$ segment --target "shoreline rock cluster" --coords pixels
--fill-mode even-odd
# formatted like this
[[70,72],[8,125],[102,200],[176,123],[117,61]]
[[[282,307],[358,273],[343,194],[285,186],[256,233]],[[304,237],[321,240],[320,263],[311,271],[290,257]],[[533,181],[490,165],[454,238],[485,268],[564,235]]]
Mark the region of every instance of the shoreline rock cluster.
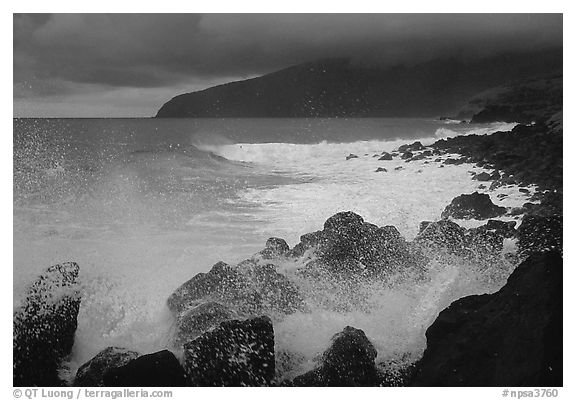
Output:
[[[449,220],[423,223],[421,233],[411,242],[405,241],[393,227],[378,228],[351,212],[341,212],[328,219],[323,230],[302,236],[301,242],[291,249],[279,238],[271,238],[263,251],[235,266],[219,262],[207,273],[198,274],[175,291],[166,302],[175,315],[179,329],[174,342],[183,344],[183,359],[179,359],[168,350],[142,355],[127,349],[107,348],[79,368],[73,384],[79,386],[377,386],[390,385],[384,373],[375,366],[376,351],[362,330],[350,326],[335,335],[316,368],[289,381],[278,381],[272,316],[305,310],[306,306],[298,289],[269,262],[272,257],[306,257],[313,253],[319,256],[307,262],[299,273],[309,279],[332,277],[342,283],[348,279],[376,279],[396,268],[417,270],[419,265],[428,262],[421,249],[432,248],[465,257],[476,254],[486,259],[488,254],[498,255],[505,237],[517,237],[520,243],[529,243],[535,239],[529,236],[539,230],[551,238],[550,231],[558,228],[549,219],[529,220],[516,229],[508,223],[491,219],[480,228],[466,229]],[[501,290],[491,295],[470,296],[459,300],[442,312],[427,332],[428,347],[422,358],[400,378],[407,385],[488,385],[561,385],[561,353],[556,346],[561,342],[562,272],[561,243],[554,243],[548,250],[533,251],[515,271]],[[16,318],[19,334],[15,336],[14,384],[25,386],[65,384],[56,378],[59,363],[71,350],[70,336],[75,329],[80,298],[64,296],[57,304],[75,304],[71,307],[48,308],[48,324],[34,326],[36,315]],[[51,267],[33,286],[37,288],[47,279],[60,282],[57,287],[72,285],[79,269],[74,263]],[[46,356],[41,342],[59,334],[67,338],[67,346]],[[25,351],[31,326],[38,342],[35,352]],[[490,373],[511,368],[513,362],[515,374]],[[481,357],[483,364],[469,362]],[[66,331],[52,331],[66,325]],[[485,326],[486,317],[492,322]],[[532,349],[527,354],[525,345]]]
[[[422,221],[419,235],[407,242],[394,226],[376,226],[351,211],[337,213],[326,221],[322,230],[304,234],[292,249],[281,238],[270,238],[262,251],[236,265],[219,262],[208,272],[197,274],[178,288],[166,301],[176,323],[174,346],[183,349],[180,358],[168,350],[142,355],[128,349],[108,347],[78,369],[73,385],[82,386],[392,386],[562,386],[562,172],[553,156],[547,153],[544,160],[530,161],[535,152],[519,145],[518,155],[511,153],[511,141],[496,133],[486,138],[466,137],[438,141],[428,149],[417,142],[381,156],[385,161],[396,156],[408,162],[450,152],[463,154],[459,159],[449,158],[443,164],[472,162],[498,169],[498,176],[489,176],[489,180],[509,179],[542,185],[541,203],[523,207],[524,219],[517,229],[516,223],[489,219],[515,211],[494,205],[487,194],[474,193],[458,196],[445,208],[440,221]],[[297,285],[277,270],[275,259],[298,259],[302,266],[295,272],[300,279],[334,284],[335,297],[355,295],[358,283],[381,279],[400,271],[416,276],[423,273],[431,254],[446,253],[479,263],[499,263],[505,238],[516,238],[518,245],[518,258],[523,260],[500,290],[494,293],[461,298],[442,311],[426,332],[427,347],[421,359],[391,379],[376,364],[377,351],[363,331],[349,326],[334,335],[315,368],[290,380],[282,378],[278,372],[279,354],[275,352],[274,320],[298,312],[308,312],[305,296]],[[14,386],[61,386],[67,384],[58,377],[59,364],[71,353],[81,298],[76,279],[80,268],[74,262],[51,266],[30,288],[23,306],[14,314]],[[538,127],[521,127],[510,133],[514,141],[529,142],[528,147],[543,139]],[[463,228],[449,218],[486,220],[486,224],[474,229]],[[561,151],[561,142],[549,138],[545,152]],[[335,310],[344,310],[355,298],[326,305]],[[544,178],[546,167],[550,179]],[[482,175],[477,181],[487,182]]]

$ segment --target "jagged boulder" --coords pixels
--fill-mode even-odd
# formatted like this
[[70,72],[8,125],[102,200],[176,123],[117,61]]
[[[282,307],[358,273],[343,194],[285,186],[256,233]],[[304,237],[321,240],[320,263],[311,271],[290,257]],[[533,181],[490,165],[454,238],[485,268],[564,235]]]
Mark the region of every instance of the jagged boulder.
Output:
[[253,259],[248,259],[234,267],[222,262],[216,263],[208,273],[200,273],[182,285],[167,300],[169,309],[178,315],[191,308],[207,302],[215,302],[228,307],[240,314],[255,315],[264,312],[278,312],[286,314],[294,312],[302,307],[303,302],[297,288],[283,275],[277,272],[273,264],[261,264]]
[[498,179],[496,178],[491,178],[493,177],[489,174],[485,172],[482,172],[477,174],[471,179],[484,182],[488,181],[492,179]]
[[562,258],[556,251],[532,256],[522,263],[510,276],[505,286],[496,293],[466,297],[456,301],[440,313],[437,319],[426,332],[427,347],[422,358],[416,365],[412,386],[523,386],[538,387],[562,386]]
[[272,237],[267,240],[265,249],[259,253],[266,259],[271,259],[279,257],[285,255],[290,249],[288,245],[285,240],[280,238]]
[[243,321],[233,320],[221,323],[219,327],[202,335],[195,339],[185,344],[185,366],[188,376],[188,384],[192,386],[269,386],[273,381],[275,372],[274,333],[272,323],[268,317],[263,316]]
[[63,384],[58,375],[58,368],[63,358],[69,354],[73,346],[75,333],[77,326],[77,318],[80,305],[80,294],[77,282],[79,267],[74,261],[50,266],[29,288],[22,306],[13,314],[13,386],[58,386]]
[[384,152],[383,152],[381,156],[380,156],[378,160],[380,161],[391,160],[393,159],[393,157],[390,153]]
[[399,152],[412,151],[417,151],[424,150],[425,148],[420,141],[416,141],[411,144],[407,144],[401,145],[398,149]]
[[460,257],[465,257],[471,261],[478,263],[492,262],[497,261],[501,254],[503,247],[504,235],[502,230],[495,229],[493,224],[487,224],[477,228],[467,229],[462,227],[450,220],[443,220],[435,222],[428,222],[426,221],[421,224],[421,231],[415,238],[413,243],[420,248],[436,253],[440,248],[450,254],[456,255]]
[[294,247],[289,253],[290,256],[295,257],[299,257],[303,256],[306,251],[316,248],[324,239],[322,231],[318,231],[305,234],[300,237],[300,242],[296,245]]
[[203,333],[218,326],[221,322],[232,319],[237,315],[229,308],[216,302],[207,302],[199,305],[184,312],[177,317],[176,340],[176,344],[183,344],[198,337]]
[[104,375],[104,386],[111,387],[120,387],[124,386],[133,387],[180,387],[186,385],[186,375],[183,368],[174,354],[167,350],[163,350],[158,352],[141,356],[128,362],[122,366],[109,369]]
[[431,221],[421,221],[419,225],[419,233],[422,233],[426,228],[427,227],[432,223],[434,223]]
[[435,222],[428,222],[425,226],[415,238],[413,242],[419,246],[430,248],[445,248],[448,252],[456,254],[463,254],[467,246],[466,237],[466,229],[451,221],[447,220],[442,220]]
[[179,287],[168,299],[167,304],[170,310],[176,313],[180,313],[185,310],[206,301],[216,301],[225,304],[229,304],[244,303],[246,309],[250,309],[258,306],[258,297],[248,292],[247,283],[236,269],[229,265],[223,262],[217,262],[208,273],[199,273]]
[[317,251],[322,262],[328,266],[334,272],[345,272],[358,271],[359,264],[365,267],[365,273],[370,274],[386,273],[404,267],[420,265],[419,254],[413,253],[405,240],[394,226],[379,227],[366,222],[357,214],[349,211],[335,214],[326,221],[318,242]]
[[447,206],[441,215],[443,219],[452,217],[458,219],[477,219],[479,220],[491,218],[503,215],[506,213],[506,208],[495,205],[491,200],[489,194],[480,194],[478,191],[470,194],[463,194],[453,199],[450,205]]
[[377,352],[362,330],[347,326],[343,331],[333,336],[331,345],[324,353],[319,367],[295,378],[293,382],[293,386],[378,386],[381,380],[375,364]]
[[349,160],[355,158],[360,158],[356,155],[351,153],[351,155],[350,153],[347,157],[346,155],[346,160]]
[[139,357],[139,353],[118,347],[109,347],[98,353],[95,357],[94,357],[79,368],[74,379],[73,386],[88,387],[100,387],[104,386],[104,375],[111,369],[124,366],[129,362]]

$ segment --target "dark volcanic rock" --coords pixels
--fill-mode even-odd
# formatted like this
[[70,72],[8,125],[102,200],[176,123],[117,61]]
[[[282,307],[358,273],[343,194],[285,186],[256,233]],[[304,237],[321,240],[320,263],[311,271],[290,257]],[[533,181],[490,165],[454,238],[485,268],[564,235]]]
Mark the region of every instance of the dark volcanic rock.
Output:
[[521,224],[518,229],[518,250],[521,255],[526,256],[536,253],[551,250],[555,250],[562,251],[562,217],[558,216],[554,216],[546,217],[538,215],[526,215],[523,219]]
[[360,158],[356,155],[351,153],[351,155],[350,153],[347,157],[346,155],[346,160],[349,160],[355,158]]
[[388,171],[384,168],[380,167],[376,169],[375,172],[386,172]]
[[266,248],[259,253],[266,259],[270,259],[285,255],[290,249],[288,245],[284,239],[272,237],[267,240],[266,244]]
[[104,375],[104,386],[111,387],[129,386],[136,387],[156,387],[169,386],[176,387],[185,386],[186,382],[186,375],[184,370],[177,359],[174,354],[167,350],[164,350],[151,354],[144,355],[130,361],[123,366],[110,369]]
[[178,317],[177,321],[176,342],[182,344],[194,339],[203,333],[218,326],[221,322],[235,318],[235,314],[227,307],[215,302],[207,302],[186,311]]
[[[177,313],[181,312],[192,306],[196,305],[198,301],[210,296],[212,300],[216,301],[220,300],[224,303],[235,303],[245,301],[247,286],[245,281],[236,269],[223,262],[217,262],[208,273],[199,273],[179,287],[168,299],[167,303],[170,310]],[[248,306],[254,306],[251,301]]]
[[402,159],[408,159],[413,157],[413,153],[409,151],[406,151],[402,153],[401,158]]
[[488,181],[492,179],[491,175],[485,172],[481,172],[473,177],[472,179],[474,180],[481,181]]
[[422,358],[418,363],[412,385],[417,386],[526,386],[536,387],[562,386],[562,259],[558,253],[549,252],[528,258],[512,274],[503,288],[491,295],[469,296],[456,301],[443,311],[426,332],[427,347]]
[[439,247],[444,248],[450,252],[456,254],[462,254],[466,248],[466,229],[451,221],[447,220],[436,221],[438,222],[427,223],[425,227],[414,239],[414,243],[428,247],[438,248]]
[[517,126],[509,132],[499,132],[489,135],[479,135],[459,136],[452,138],[439,140],[431,146],[437,149],[458,153],[470,158],[472,162],[478,162],[489,163],[494,168],[508,175],[512,175],[516,181],[520,182],[537,184],[540,188],[562,189],[563,155],[563,141],[561,132],[551,132],[547,126],[540,124],[531,126]]
[[368,339],[363,331],[347,326],[344,330],[333,337],[331,346],[323,354],[321,366],[303,375],[296,377],[293,382],[293,386],[378,386],[381,380],[374,361],[377,355],[377,351]]
[[74,337],[77,326],[77,319],[80,303],[80,296],[76,280],[78,276],[79,266],[73,262],[50,266],[30,287],[23,304],[13,315],[13,386],[60,386],[62,383],[58,376],[58,370],[61,360],[70,353],[74,342]]
[[222,262],[216,263],[208,273],[199,273],[181,286],[169,297],[167,303],[170,310],[177,314],[205,302],[216,302],[231,308],[241,314],[254,315],[264,311],[268,312],[293,313],[302,306],[302,299],[296,287],[284,276],[276,271],[275,266],[271,264],[262,265],[253,259],[248,259],[236,266],[231,266]]
[[318,231],[305,234],[300,237],[300,242],[290,251],[290,255],[294,257],[301,257],[306,251],[319,245],[323,238],[323,231]]
[[442,218],[473,219],[484,219],[491,218],[503,215],[506,213],[506,207],[497,206],[491,202],[489,194],[481,194],[477,192],[470,194],[463,194],[453,199],[450,205],[448,205],[442,213]]
[[393,158],[393,156],[389,153],[385,152],[384,151],[379,159],[379,161],[390,160],[394,159]]
[[104,382],[103,378],[105,373],[114,368],[125,366],[130,361],[136,359],[141,355],[136,352],[127,350],[127,349],[116,347],[109,347],[98,353],[94,358],[93,358],[81,366],[78,370],[73,384],[74,386],[89,387],[100,387],[104,386]]
[[425,149],[425,148],[420,141],[416,141],[415,143],[402,145],[398,148],[399,153],[400,152],[413,151],[420,151]]
[[508,238],[512,238],[516,236],[516,232],[515,228],[516,222],[514,221],[508,221],[508,222],[497,220],[489,220],[484,227],[487,230],[493,230],[498,232],[502,234],[502,236]]
[[421,221],[419,227],[419,233],[422,233],[429,225],[433,223],[432,221]]
[[504,231],[509,232],[504,228],[499,226],[498,229],[491,225],[489,229],[487,225],[472,229],[466,229],[449,220],[443,220],[435,222],[427,222],[425,226],[415,238],[413,242],[416,245],[436,252],[441,249],[455,255],[466,258],[477,263],[482,264],[489,262],[497,262],[503,249]]
[[274,333],[271,320],[267,317],[260,317],[242,321],[233,320],[224,322],[217,328],[204,334],[185,345],[185,364],[188,375],[188,383],[193,386],[269,386],[274,378],[275,368]]
[[317,251],[322,261],[330,266],[331,270],[335,272],[350,272],[349,268],[355,268],[360,263],[367,268],[367,273],[383,273],[403,267],[418,265],[419,261],[418,256],[412,252],[407,243],[395,227],[391,226],[380,227],[366,222],[358,215],[352,212],[341,212],[329,218],[325,223],[318,246]]

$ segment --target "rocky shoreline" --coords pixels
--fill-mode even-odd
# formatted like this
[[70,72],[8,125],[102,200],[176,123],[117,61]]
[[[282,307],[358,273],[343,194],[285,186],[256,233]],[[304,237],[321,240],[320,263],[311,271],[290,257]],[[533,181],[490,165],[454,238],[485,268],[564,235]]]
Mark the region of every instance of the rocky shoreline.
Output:
[[[473,163],[493,171],[476,174],[474,178],[491,186],[536,184],[540,190],[519,210],[495,205],[487,193],[463,193],[446,206],[440,221],[422,221],[419,234],[408,242],[394,226],[376,226],[351,211],[340,212],[327,219],[322,230],[302,235],[298,244],[291,248],[282,238],[269,238],[264,249],[236,265],[217,262],[209,272],[197,274],[174,291],[166,303],[176,322],[173,344],[177,352],[166,350],[142,355],[129,349],[108,347],[78,369],[74,382],[64,382],[57,373],[72,348],[81,296],[76,279],[80,268],[74,262],[51,267],[31,287],[23,307],[14,314],[14,386],[224,386],[562,386],[562,137],[540,123],[486,136],[463,136],[438,141],[427,148],[418,142],[400,147],[396,152],[375,155],[384,160],[417,161],[441,164]],[[427,346],[421,359],[399,369],[386,369],[376,363],[377,350],[363,331],[349,326],[334,334],[330,344],[318,358],[315,368],[289,379],[281,372],[298,359],[299,355],[275,350],[274,321],[297,312],[308,313],[306,300],[299,287],[276,269],[281,260],[297,260],[302,266],[295,272],[302,281],[330,283],[335,287],[334,310],[355,302],[362,303],[357,291],[364,283],[383,282],[400,273],[421,277],[432,257],[446,255],[479,265],[498,265],[502,260],[504,239],[515,239],[517,246],[514,263],[518,265],[502,288],[494,293],[463,297],[441,312],[426,332]],[[468,230],[451,219],[475,219],[486,223]],[[503,216],[523,217],[520,225],[491,218]],[[359,158],[352,154],[346,160]]]

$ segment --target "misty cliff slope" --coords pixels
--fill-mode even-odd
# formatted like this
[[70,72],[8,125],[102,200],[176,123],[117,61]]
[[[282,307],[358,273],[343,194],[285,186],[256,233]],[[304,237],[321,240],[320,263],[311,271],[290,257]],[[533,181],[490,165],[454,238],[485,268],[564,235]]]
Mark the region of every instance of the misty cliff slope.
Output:
[[561,115],[563,104],[563,76],[559,74],[550,74],[534,78],[519,80],[488,90],[473,97],[457,116],[461,118],[471,118],[471,121],[480,123],[496,121],[529,123],[533,121],[551,123],[559,119],[561,122]]
[[412,66],[379,67],[364,65],[345,59],[329,59],[294,66],[256,78],[217,86],[202,91],[179,95],[164,104],[157,113],[157,117],[429,117],[456,113],[471,97],[483,91],[512,81],[562,71],[562,50],[548,50],[535,53],[510,54],[494,56],[480,60],[466,61],[452,58],[435,60]]

